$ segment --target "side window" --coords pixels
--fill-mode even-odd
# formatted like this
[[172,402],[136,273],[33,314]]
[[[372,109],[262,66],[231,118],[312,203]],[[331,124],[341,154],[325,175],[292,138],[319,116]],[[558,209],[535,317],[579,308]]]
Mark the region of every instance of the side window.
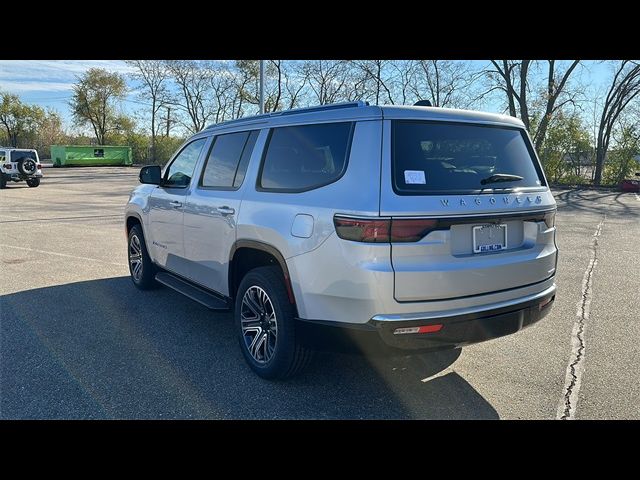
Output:
[[4,162],[5,158],[5,151],[0,151],[0,162]]
[[200,182],[200,186],[207,188],[236,189],[242,184],[248,163],[250,157],[259,131],[248,131],[222,135],[218,135],[215,139],[207,159]]
[[165,174],[163,186],[170,187],[184,188],[189,185],[198,159],[201,151],[206,141],[205,137],[192,142],[185,146],[172,162]]
[[353,127],[353,123],[331,123],[325,124],[306,125],[276,128],[272,130],[259,176],[258,187],[264,190],[291,192],[307,191],[333,182],[341,177],[346,167]]

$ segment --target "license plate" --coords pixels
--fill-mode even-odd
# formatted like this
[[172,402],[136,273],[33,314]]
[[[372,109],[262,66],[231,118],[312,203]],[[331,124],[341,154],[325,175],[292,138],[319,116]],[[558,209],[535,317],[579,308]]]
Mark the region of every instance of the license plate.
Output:
[[505,224],[487,224],[487,225],[473,226],[473,245],[474,253],[482,253],[499,251],[506,248],[507,240],[507,229]]

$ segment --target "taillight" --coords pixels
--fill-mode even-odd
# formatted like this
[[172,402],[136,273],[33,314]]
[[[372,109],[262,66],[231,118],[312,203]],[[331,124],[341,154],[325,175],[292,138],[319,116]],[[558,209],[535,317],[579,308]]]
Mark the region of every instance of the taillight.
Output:
[[366,219],[334,216],[334,225],[338,236],[343,239],[360,242],[375,243],[389,242],[390,219],[382,219],[378,218]]
[[556,210],[551,210],[553,211],[546,212],[544,215],[544,221],[547,227],[551,228],[555,226],[555,222]]
[[338,236],[343,239],[348,240],[369,243],[404,242],[417,242],[438,226],[438,220],[433,219],[369,218],[357,218],[341,216],[334,216],[334,223]]
[[438,220],[434,219],[403,219],[393,218],[391,226],[391,242],[415,242],[420,240],[430,232],[436,228],[438,224]]

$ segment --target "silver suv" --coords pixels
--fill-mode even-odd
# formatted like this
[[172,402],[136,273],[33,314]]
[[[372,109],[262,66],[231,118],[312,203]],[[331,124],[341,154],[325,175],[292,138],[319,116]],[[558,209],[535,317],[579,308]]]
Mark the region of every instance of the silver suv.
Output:
[[213,309],[233,309],[241,350],[252,369],[265,379],[290,377],[307,364],[314,349],[328,342],[402,353],[457,347],[513,333],[543,318],[550,310],[556,290],[555,202],[523,123],[513,117],[486,113],[419,106],[376,106],[355,102],[259,115],[214,125],[191,137],[164,167],[146,166],[139,172],[142,185],[133,190],[126,208],[129,265],[134,286],[145,290],[160,282]]

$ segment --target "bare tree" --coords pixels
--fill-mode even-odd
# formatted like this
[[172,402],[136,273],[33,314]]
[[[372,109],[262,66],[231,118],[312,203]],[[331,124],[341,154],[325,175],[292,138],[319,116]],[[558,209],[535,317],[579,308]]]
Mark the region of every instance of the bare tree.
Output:
[[[545,85],[541,92],[540,98],[531,99],[529,93],[536,90],[535,83],[531,77],[531,67],[540,64],[540,61],[524,60],[490,60],[493,68],[485,71],[493,84],[487,93],[496,90],[502,91],[506,97],[509,114],[514,117],[519,116],[528,130],[532,133],[536,149],[540,149],[544,141],[549,124],[556,112],[569,103],[574,103],[576,92],[568,90],[568,80],[580,62],[579,60],[571,61],[567,67],[563,69],[557,60],[546,60],[547,72],[545,78]],[[535,123],[536,127],[534,132],[530,131],[534,128],[532,120],[534,114],[541,119]],[[544,105],[544,109],[541,111],[535,107]]]
[[283,71],[285,95],[287,102],[287,108],[290,109],[297,107],[301,102],[301,100],[304,96],[304,90],[308,82],[308,76],[306,73],[304,68],[296,68],[295,66],[291,68],[288,68],[286,63]]
[[352,61],[351,64],[355,70],[349,77],[352,82],[351,91],[356,95],[353,95],[354,99],[361,99],[366,96],[377,104],[381,102],[395,104],[392,92],[392,86],[393,78],[389,72],[392,61],[388,60],[365,60],[363,61]]
[[136,69],[136,73],[131,76],[141,84],[142,89],[139,95],[141,98],[150,102],[151,110],[151,159],[155,162],[156,144],[156,139],[159,124],[158,119],[160,109],[164,106],[168,99],[168,89],[167,87],[169,75],[165,62],[157,60],[134,60],[125,62]]
[[393,61],[391,67],[393,71],[392,75],[394,88],[393,87],[395,102],[404,105],[414,102],[416,98],[415,91],[417,90],[414,86],[416,83],[418,75],[418,62],[413,60],[409,60],[405,61]]
[[600,119],[596,144],[596,165],[594,179],[595,186],[601,184],[604,163],[609,146],[613,129],[616,122],[620,115],[627,106],[640,92],[640,63],[625,60],[620,62],[616,69],[612,82],[607,94]]
[[165,103],[174,105],[180,110],[187,114],[187,122],[181,122],[191,133],[195,133],[203,129],[214,114],[211,108],[210,96],[210,87],[211,67],[205,62],[186,60],[174,60],[165,62],[173,80],[178,88],[178,95]]
[[[556,70],[556,60],[548,60],[548,67],[546,97],[545,108],[534,136],[535,149],[540,149],[544,141],[549,124],[555,112],[568,103],[574,102],[573,94],[567,91],[566,87],[568,79],[580,62],[579,60],[572,61],[570,65],[563,71]],[[562,94],[566,94],[564,100],[559,102],[558,100]]]
[[346,97],[344,90],[348,80],[349,74],[348,62],[343,60],[314,60],[305,62],[303,67],[308,80],[309,85],[314,102],[322,105],[334,103]]
[[444,60],[418,60],[416,64],[417,71],[416,80],[413,85],[414,93],[417,98],[422,99],[428,96],[433,106],[442,107],[462,107],[468,105],[466,91],[473,82],[473,77],[468,66],[465,62]]

